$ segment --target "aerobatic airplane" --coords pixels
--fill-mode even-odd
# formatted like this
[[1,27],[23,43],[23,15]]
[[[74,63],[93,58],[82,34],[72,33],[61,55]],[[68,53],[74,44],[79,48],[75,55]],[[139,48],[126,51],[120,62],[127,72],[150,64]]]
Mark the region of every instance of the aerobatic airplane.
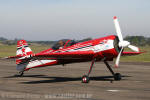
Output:
[[[28,46],[27,42],[24,40],[19,40],[17,43],[17,49],[16,56],[11,56],[6,58],[9,59],[16,59],[17,69],[19,71],[19,75],[21,76],[25,73],[23,72],[26,71],[32,68],[36,68],[41,67],[56,65],[62,65],[70,63],[84,62],[91,61],[91,64],[88,72],[87,75],[83,75],[82,80],[83,83],[88,83],[89,81],[89,76],[92,70],[93,66],[96,61],[103,61],[113,76],[114,78],[114,80],[121,80],[121,74],[119,73],[115,73],[112,69],[108,63],[108,61],[113,61],[114,58],[116,58],[115,65],[115,67],[118,67],[119,65],[120,60],[120,56],[125,55],[137,55],[143,53],[141,52],[140,52],[139,48],[130,44],[130,42],[123,40],[123,36],[122,35],[117,17],[115,15],[114,20],[114,22],[116,30],[117,36],[115,35],[111,35],[109,36],[96,39],[78,43],[73,40],[61,40],[57,43],[51,48],[40,52],[35,54],[32,51]],[[134,51],[135,52],[124,52],[124,48],[125,48],[127,47]]]

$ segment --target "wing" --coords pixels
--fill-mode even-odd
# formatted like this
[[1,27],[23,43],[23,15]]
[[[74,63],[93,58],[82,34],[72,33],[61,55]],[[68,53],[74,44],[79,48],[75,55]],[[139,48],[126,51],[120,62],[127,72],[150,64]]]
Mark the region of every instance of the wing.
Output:
[[122,56],[127,56],[138,55],[142,53],[145,53],[143,52],[124,52],[123,51]]

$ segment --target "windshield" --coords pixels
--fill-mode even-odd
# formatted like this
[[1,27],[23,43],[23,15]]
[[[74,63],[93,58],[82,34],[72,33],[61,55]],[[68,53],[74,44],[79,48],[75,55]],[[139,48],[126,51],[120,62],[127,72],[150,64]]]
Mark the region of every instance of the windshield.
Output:
[[53,45],[52,48],[54,50],[62,49],[72,45],[76,44],[77,42],[73,40],[63,39],[65,40],[60,40]]

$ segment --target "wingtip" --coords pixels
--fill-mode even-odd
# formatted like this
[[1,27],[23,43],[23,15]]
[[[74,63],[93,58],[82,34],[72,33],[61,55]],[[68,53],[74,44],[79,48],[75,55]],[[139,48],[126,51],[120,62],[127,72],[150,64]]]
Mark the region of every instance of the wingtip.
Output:
[[115,17],[114,15],[114,19],[117,19],[116,15]]

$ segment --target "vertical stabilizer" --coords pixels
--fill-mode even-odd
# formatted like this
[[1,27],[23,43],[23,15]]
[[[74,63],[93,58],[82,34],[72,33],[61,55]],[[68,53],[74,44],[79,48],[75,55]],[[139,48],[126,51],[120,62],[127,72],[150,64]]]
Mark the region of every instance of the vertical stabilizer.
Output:
[[[32,51],[25,40],[19,40],[17,43],[17,49],[16,54],[17,56],[21,56],[28,57],[34,53]],[[16,59],[16,64],[20,64],[22,62],[21,59]]]

